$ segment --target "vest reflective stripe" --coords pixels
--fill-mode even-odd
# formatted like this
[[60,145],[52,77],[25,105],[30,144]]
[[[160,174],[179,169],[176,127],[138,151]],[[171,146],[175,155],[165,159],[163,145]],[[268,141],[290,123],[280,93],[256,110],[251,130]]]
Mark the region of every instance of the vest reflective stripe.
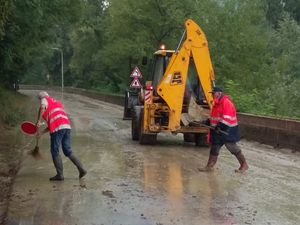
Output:
[[223,115],[223,116],[224,119],[228,119],[234,121],[232,120],[237,120],[237,117],[235,116]]
[[236,111],[234,106],[230,100],[228,96],[224,96],[220,99],[215,100],[215,103],[211,111],[211,116],[210,121],[212,126],[214,126],[218,123],[220,122],[230,127],[233,127],[238,125],[238,123],[236,115]]
[[71,126],[67,124],[62,124],[64,125],[61,125],[54,130],[54,132],[55,132],[62,129],[71,129]]
[[230,127],[233,127],[238,125],[237,118],[236,116],[223,115],[222,117],[224,117],[219,121]]
[[54,117],[50,119],[49,123],[51,123],[56,120],[60,118],[68,119],[68,117],[62,114],[59,114]]
[[233,127],[238,125],[238,122],[232,123],[230,123],[225,120],[223,120],[219,121],[230,127]]
[[220,118],[218,119],[214,118],[213,120],[211,117],[210,122],[212,126],[213,126],[217,125],[218,121],[219,123],[221,119]]
[[48,121],[50,115],[54,113],[55,112],[60,111],[64,111],[64,109],[62,108],[56,108],[54,109],[49,112],[46,120]]
[[[50,133],[52,133],[60,129],[63,129],[60,127],[67,127],[70,129],[71,129],[70,124],[70,122],[65,112],[62,104],[58,101],[50,97],[46,97],[47,103],[48,101],[48,106],[46,110],[43,115],[43,117],[47,122],[47,123]],[[62,126],[65,125],[67,126]]]

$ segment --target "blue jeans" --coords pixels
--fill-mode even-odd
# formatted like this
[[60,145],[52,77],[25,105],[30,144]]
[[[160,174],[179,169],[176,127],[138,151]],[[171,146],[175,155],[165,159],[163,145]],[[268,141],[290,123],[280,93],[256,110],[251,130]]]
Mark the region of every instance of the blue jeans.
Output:
[[72,154],[71,145],[71,130],[69,129],[62,129],[50,134],[51,144],[51,151],[52,157],[55,157],[59,155],[59,150],[61,144],[62,148],[64,155],[68,157],[68,156]]

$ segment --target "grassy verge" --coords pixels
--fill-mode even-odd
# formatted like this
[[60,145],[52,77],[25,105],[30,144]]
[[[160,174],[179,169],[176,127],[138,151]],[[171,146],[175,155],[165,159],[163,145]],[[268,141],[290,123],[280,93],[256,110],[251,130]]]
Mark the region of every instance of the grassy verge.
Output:
[[0,122],[2,125],[12,127],[17,125],[22,119],[26,117],[26,113],[28,113],[26,109],[26,104],[28,97],[21,95],[21,94],[10,91],[0,88],[0,103],[1,107],[0,114]]
[[20,122],[28,118],[32,119],[33,117],[32,113],[34,105],[32,101],[29,97],[10,91],[0,88],[0,104],[1,108],[0,113],[0,128],[1,132],[0,137],[0,187],[1,191],[0,196],[0,224],[5,224],[6,222],[8,202],[9,202],[9,197],[15,177],[20,167],[20,164],[22,160],[23,154],[21,147],[24,141],[24,135],[20,135],[19,126]]

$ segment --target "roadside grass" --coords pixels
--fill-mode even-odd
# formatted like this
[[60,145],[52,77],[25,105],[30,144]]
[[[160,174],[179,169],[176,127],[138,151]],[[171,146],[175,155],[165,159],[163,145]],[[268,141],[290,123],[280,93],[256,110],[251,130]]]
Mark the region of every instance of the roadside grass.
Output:
[[10,91],[0,87],[0,128],[1,132],[0,137],[0,191],[1,189],[0,198],[0,224],[6,224],[9,201],[15,177],[19,170],[23,159],[25,157],[24,152],[24,145],[29,142],[24,135],[22,135],[19,129],[19,124],[24,120],[32,120],[37,115],[36,103],[29,97],[13,91]]
[[27,117],[30,110],[28,110],[28,97],[27,97],[16,92],[11,91],[4,89],[0,87],[0,104],[1,108],[0,113],[0,123],[4,126],[14,127]]

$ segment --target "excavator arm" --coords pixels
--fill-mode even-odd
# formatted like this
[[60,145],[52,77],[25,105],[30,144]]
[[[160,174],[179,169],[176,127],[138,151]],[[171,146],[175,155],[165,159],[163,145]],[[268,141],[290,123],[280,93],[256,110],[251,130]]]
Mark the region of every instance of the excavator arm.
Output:
[[161,81],[158,85],[156,90],[158,94],[166,103],[170,109],[169,120],[169,129],[174,132],[180,128],[180,121],[183,103],[184,94],[187,80],[189,66],[191,58],[193,58],[199,81],[208,104],[211,108],[213,98],[210,92],[214,81],[214,73],[209,52],[207,40],[203,31],[193,20],[190,19],[185,22],[185,33],[179,46],[175,53],[172,56]]

